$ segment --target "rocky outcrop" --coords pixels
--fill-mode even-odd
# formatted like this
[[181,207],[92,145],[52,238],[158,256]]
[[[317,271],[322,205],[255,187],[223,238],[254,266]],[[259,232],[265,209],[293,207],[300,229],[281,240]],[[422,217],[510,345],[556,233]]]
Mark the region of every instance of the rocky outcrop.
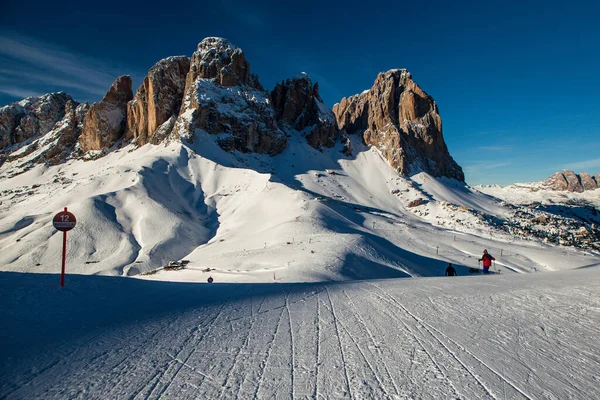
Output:
[[464,182],[464,174],[461,168],[450,155],[442,135],[442,122],[435,101],[416,84],[408,71],[396,69],[379,74],[372,88],[358,95],[342,99],[333,109],[339,129],[351,134],[360,134],[366,144],[376,146],[392,166],[403,175],[411,175],[424,171],[434,176],[453,178]]
[[46,163],[53,164],[57,164],[69,157],[78,141],[83,130],[85,117],[89,111],[90,107],[87,102],[82,104],[78,104],[73,101],[66,104],[66,116],[57,125],[54,130],[55,134],[51,137],[41,143],[42,147],[48,142],[47,150],[43,156]]
[[250,74],[250,67],[242,51],[225,39],[210,37],[200,42],[192,57],[190,68],[186,81],[183,103],[172,134],[187,140],[193,140],[197,130],[219,135],[218,143],[226,150],[238,150],[244,152],[254,152],[274,155],[280,153],[286,147],[287,139],[276,123],[274,110],[267,95],[255,76]]
[[95,151],[107,149],[113,145],[124,135],[127,124],[126,113],[127,115],[127,104],[133,97],[131,86],[131,78],[128,76],[119,76],[111,86],[108,92],[101,101],[92,105],[89,110],[85,118],[83,130],[79,139],[79,143],[81,150],[85,153],[89,151]]
[[584,191],[589,190],[594,190],[598,188],[599,186],[597,181],[591,176],[587,173],[582,171],[579,175],[582,187]]
[[600,187],[600,175],[596,173],[593,177],[583,171],[579,176],[572,171],[568,170],[563,170],[562,172],[558,172],[549,177],[544,183],[549,189],[557,191],[582,192],[588,190],[594,190]]
[[317,83],[313,84],[307,74],[300,74],[277,85],[270,94],[271,101],[275,110],[275,116],[278,123],[281,127],[288,126],[304,134],[311,146],[317,148],[321,146],[332,147],[335,143],[337,131],[335,116],[324,104],[319,94]]
[[7,162],[19,161],[15,166],[20,168],[27,164],[46,163],[51,164],[57,164],[63,161],[70,156],[79,137],[83,128],[83,120],[89,108],[88,103],[80,104],[70,99],[65,106],[65,114],[63,118],[57,122],[51,131],[31,142],[22,146],[19,150],[14,152],[7,157]]
[[142,84],[138,89],[134,99],[127,104],[127,130],[125,138],[134,140],[139,146],[149,143],[157,144],[164,139],[164,135],[169,133],[172,128],[172,122],[169,129],[158,129],[164,124],[179,113],[186,83],[186,77],[190,68],[190,58],[185,56],[171,57],[161,60],[150,69]]
[[0,108],[0,150],[8,147],[45,134],[51,130],[57,122],[61,120],[65,114],[65,107],[68,101],[72,101],[72,98],[64,92],[56,92],[37,97],[29,97],[21,101]]

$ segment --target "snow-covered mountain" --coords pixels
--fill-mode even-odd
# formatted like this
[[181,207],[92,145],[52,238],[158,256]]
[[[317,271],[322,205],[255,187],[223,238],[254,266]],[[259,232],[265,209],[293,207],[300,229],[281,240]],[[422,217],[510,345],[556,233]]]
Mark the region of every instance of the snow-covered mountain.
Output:
[[[30,135],[14,135],[24,121],[42,119],[23,105],[39,101],[28,99],[21,105],[0,108],[1,121],[10,121],[2,132],[4,161],[0,168],[0,263],[2,270],[30,272],[55,272],[60,259],[60,236],[50,223],[54,214],[67,206],[78,218],[78,226],[69,234],[68,271],[87,274],[143,275],[146,279],[206,280],[207,269],[217,281],[310,281],[442,275],[448,261],[457,265],[460,274],[475,266],[484,247],[496,256],[496,269],[519,272],[573,268],[598,262],[598,207],[577,204],[522,208],[464,185],[462,171],[446,150],[436,103],[416,85],[408,71],[394,70],[379,75],[371,91],[344,100],[331,111],[323,105],[315,85],[305,73],[283,82],[268,93],[250,71],[242,51],[222,38],[206,38],[191,57],[170,57],[154,65],[134,97],[129,77],[118,77],[102,101],[89,107],[65,98],[64,112],[52,112],[52,121]],[[186,269],[172,272],[160,270],[171,260],[188,259]],[[387,107],[376,108],[377,100]]]
[[[153,271],[170,261],[184,258],[191,261],[185,270],[148,276],[161,279],[206,279],[203,269],[211,268],[213,277],[221,281],[313,281],[377,277],[424,276],[442,275],[447,262],[458,264],[460,273],[475,265],[484,247],[496,255],[498,268],[520,272],[571,268],[599,262],[597,253],[546,244],[527,233],[512,231],[502,224],[522,220],[529,221],[529,216],[521,217],[519,209],[450,179],[432,177],[425,172],[406,179],[390,166],[377,149],[365,146],[358,137],[350,137],[355,154],[349,158],[341,152],[343,143],[318,151],[300,137],[291,137],[285,151],[276,156],[224,151],[218,144],[219,136],[196,135],[194,143],[174,141],[167,145],[125,146],[95,161],[71,160],[58,166],[38,165],[17,177],[0,181],[1,247],[0,262],[4,270],[47,272],[58,271],[61,237],[51,224],[52,216],[66,205],[78,218],[78,225],[69,235],[68,270],[74,273],[100,273],[133,275]],[[422,199],[424,204],[409,208],[414,199]]]

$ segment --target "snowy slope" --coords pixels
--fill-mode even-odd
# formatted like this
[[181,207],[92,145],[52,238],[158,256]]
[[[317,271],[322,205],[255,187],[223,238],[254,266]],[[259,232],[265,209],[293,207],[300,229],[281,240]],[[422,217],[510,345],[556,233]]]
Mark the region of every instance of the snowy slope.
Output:
[[64,290],[57,286],[59,275],[0,273],[2,297],[0,338],[5,345],[0,348],[0,398],[13,399],[81,398],[89,399],[232,398],[470,399],[596,399],[600,397],[600,344],[597,337],[600,320],[600,270],[599,266],[564,272],[447,278],[403,279],[333,283],[277,284],[205,284],[154,282],[118,277],[79,275],[68,276]]
[[[510,220],[512,210],[497,199],[449,180],[439,180],[422,173],[409,180],[399,176],[375,150],[354,141],[355,155],[348,158],[341,154],[341,145],[319,151],[307,145],[301,137],[291,136],[287,150],[275,157],[225,152],[216,145],[217,136],[197,132],[194,144],[174,142],[166,146],[125,147],[95,161],[71,160],[55,167],[38,166],[13,178],[0,180],[0,265],[3,270],[27,272],[57,272],[60,262],[61,235],[52,228],[51,217],[66,206],[78,217],[78,225],[69,235],[68,272],[89,274],[136,275],[160,269],[170,260],[186,259],[190,262],[185,270],[143,275],[148,279],[187,281],[205,281],[208,274],[201,271],[210,267],[212,276],[219,282],[294,282],[416,276],[441,276],[448,261],[458,265],[459,273],[475,266],[484,247],[497,257],[496,267],[504,272],[530,272],[536,270],[557,270],[591,264],[600,260],[598,254],[517,237],[485,221],[483,214]],[[410,208],[407,203],[421,197],[427,204]],[[0,170],[0,176],[8,176],[6,163]]]

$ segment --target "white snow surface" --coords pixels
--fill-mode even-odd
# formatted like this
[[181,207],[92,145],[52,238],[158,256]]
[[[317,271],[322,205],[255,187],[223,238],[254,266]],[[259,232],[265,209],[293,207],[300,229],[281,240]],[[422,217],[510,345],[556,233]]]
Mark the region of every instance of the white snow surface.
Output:
[[[452,180],[436,179],[422,172],[409,180],[399,176],[375,149],[366,147],[354,138],[355,155],[346,159],[341,153],[341,145],[320,152],[307,145],[301,137],[291,136],[287,150],[275,157],[254,154],[226,153],[218,147],[215,137],[199,131],[191,144],[173,142],[166,146],[125,147],[94,161],[70,160],[63,164],[50,167],[39,165],[11,179],[9,166],[0,167],[0,269],[8,271],[57,273],[60,268],[62,235],[52,227],[51,218],[66,206],[78,217],[77,227],[68,234],[67,272],[84,274],[137,275],[145,279],[184,281],[206,281],[208,267],[217,282],[303,282],[443,275],[447,262],[455,263],[460,274],[476,266],[485,247],[496,257],[496,267],[506,273],[570,269],[600,261],[599,254],[563,247],[551,246],[535,240],[521,240],[499,230],[492,229],[468,209],[504,218],[510,211],[498,200]],[[190,260],[185,271],[161,271],[169,260]],[[417,198],[426,199],[426,205],[410,208],[406,204]],[[153,275],[138,275],[154,271]]]
[[250,399],[289,398],[334,399],[596,399],[600,397],[600,343],[597,336],[600,319],[600,270],[598,266],[570,271],[521,275],[514,274],[443,278],[367,280],[355,282],[286,284],[212,284],[157,282],[110,276],[68,275],[65,288],[59,288],[57,274],[0,273],[2,340],[0,355],[0,397],[10,399],[84,398],[89,399]]

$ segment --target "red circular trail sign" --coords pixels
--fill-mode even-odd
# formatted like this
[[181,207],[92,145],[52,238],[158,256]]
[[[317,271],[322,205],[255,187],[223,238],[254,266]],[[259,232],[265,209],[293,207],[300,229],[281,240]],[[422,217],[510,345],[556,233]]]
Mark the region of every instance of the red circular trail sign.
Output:
[[70,230],[74,228],[76,224],[76,217],[70,212],[66,211],[62,211],[54,216],[53,221],[53,225],[57,230],[65,232]]

